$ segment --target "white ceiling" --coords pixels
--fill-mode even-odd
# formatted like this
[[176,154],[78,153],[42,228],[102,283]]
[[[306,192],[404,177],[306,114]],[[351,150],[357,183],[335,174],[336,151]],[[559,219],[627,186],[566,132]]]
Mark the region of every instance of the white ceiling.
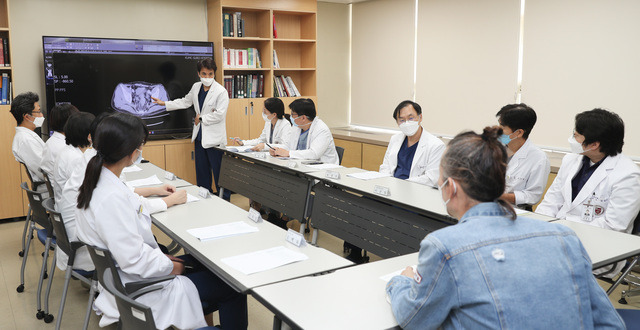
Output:
[[320,0],[321,2],[325,2],[340,3],[345,4],[361,2],[367,1],[369,0]]

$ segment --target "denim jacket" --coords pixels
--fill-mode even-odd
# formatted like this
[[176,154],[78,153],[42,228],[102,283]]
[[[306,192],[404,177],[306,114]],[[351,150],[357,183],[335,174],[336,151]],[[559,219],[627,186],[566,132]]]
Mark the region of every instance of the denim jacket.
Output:
[[596,328],[625,329],[625,325],[592,274],[592,263],[581,243],[573,231],[561,225],[522,217],[512,221],[497,203],[481,203],[468,210],[458,224],[441,229],[430,234],[421,242],[417,272],[414,278],[395,276],[388,282],[386,290],[390,297],[392,310],[400,326],[407,329],[482,329],[592,329]]

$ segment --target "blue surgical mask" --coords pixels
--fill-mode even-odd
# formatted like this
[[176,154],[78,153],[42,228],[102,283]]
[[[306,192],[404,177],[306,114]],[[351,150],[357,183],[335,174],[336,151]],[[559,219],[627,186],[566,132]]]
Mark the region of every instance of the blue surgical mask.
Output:
[[502,135],[498,137],[498,141],[505,145],[505,146],[509,144],[512,140],[509,135],[505,134],[502,134]]
[[138,157],[136,159],[133,164],[140,164],[142,160],[142,150],[138,149],[135,149],[140,152],[139,153]]
[[291,122],[293,127],[298,127],[298,124],[296,123],[294,118],[292,117],[288,118],[290,119],[290,123]]

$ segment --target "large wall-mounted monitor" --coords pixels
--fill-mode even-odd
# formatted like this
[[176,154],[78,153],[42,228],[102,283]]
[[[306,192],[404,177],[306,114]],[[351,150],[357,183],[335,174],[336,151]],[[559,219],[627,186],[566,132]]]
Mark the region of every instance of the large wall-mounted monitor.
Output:
[[151,138],[183,138],[191,135],[194,114],[193,107],[189,109],[167,112],[165,107],[151,102],[151,96],[164,100],[169,100],[185,96],[198,79],[196,65],[199,60],[206,58],[213,58],[213,44],[208,42],[97,38],[43,36],[44,70],[47,112],[57,103],[71,103],[81,111],[90,112],[96,115],[102,112],[124,112],[141,117],[149,129]]

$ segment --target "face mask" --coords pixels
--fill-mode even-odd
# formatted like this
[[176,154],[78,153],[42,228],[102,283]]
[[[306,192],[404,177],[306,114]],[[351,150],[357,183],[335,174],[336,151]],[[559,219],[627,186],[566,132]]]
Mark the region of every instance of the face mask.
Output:
[[290,117],[290,122],[292,123],[293,127],[299,127],[306,126],[310,124],[311,124],[311,123],[300,125],[299,125],[294,121],[298,118],[300,118],[300,116],[299,116],[294,119],[293,117]]
[[498,141],[505,145],[505,146],[509,144],[513,139],[510,138],[510,135],[504,134],[502,134],[502,135],[498,137]]
[[419,128],[419,122],[417,121],[407,121],[399,125],[400,130],[407,136],[411,136],[415,135]]
[[214,80],[214,78],[200,78],[201,81],[203,85],[207,87],[211,86]]
[[590,149],[586,150],[584,150],[583,145],[576,141],[576,140],[574,136],[572,136],[568,139],[569,145],[570,143],[571,152],[577,154],[582,154],[585,152],[590,151]]
[[135,149],[140,152],[139,153],[138,157],[134,161],[132,165],[139,164],[141,163],[142,159],[142,150],[138,149]]
[[[446,180],[442,185],[438,186],[438,189],[440,192],[442,196],[442,190],[445,185],[450,181],[448,180]],[[455,181],[451,180],[454,190],[454,196],[457,192],[457,188],[455,184]],[[443,199],[443,203],[446,209],[447,204],[450,202],[451,198],[450,198],[445,201]]]
[[272,120],[269,117],[269,115],[266,115],[263,111],[262,116],[262,117],[265,122],[269,122]]
[[31,122],[37,127],[37,128],[42,126],[43,123],[45,119],[44,117],[34,117],[34,121]]

